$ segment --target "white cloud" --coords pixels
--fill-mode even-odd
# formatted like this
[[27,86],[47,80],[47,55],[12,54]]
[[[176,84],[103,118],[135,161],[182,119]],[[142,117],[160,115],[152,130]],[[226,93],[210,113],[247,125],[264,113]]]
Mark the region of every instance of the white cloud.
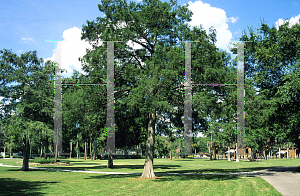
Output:
[[209,34],[209,29],[212,25],[216,30],[217,34],[217,41],[216,45],[219,49],[220,48],[229,52],[228,48],[229,42],[230,42],[232,38],[232,34],[230,30],[228,28],[228,24],[229,22],[234,23],[238,20],[238,17],[233,17],[227,18],[226,13],[224,10],[216,7],[212,7],[211,5],[207,3],[203,3],[202,1],[197,1],[193,2],[189,1],[188,3],[189,5],[188,9],[189,8],[193,13],[192,17],[192,21],[188,23],[189,25],[194,26],[198,26],[198,28],[201,24],[205,31],[206,30],[207,34]]
[[26,37],[22,37],[21,40],[22,41],[25,43],[28,43],[29,41],[33,41],[35,40],[29,37],[27,39]]
[[[86,48],[91,48],[91,45],[83,40],[81,40],[81,31],[78,27],[74,27],[64,31],[62,37],[64,38],[62,42],[61,43],[61,67],[62,69],[66,69],[68,74],[63,74],[63,76],[68,75],[69,77],[72,73],[72,67],[82,73],[84,73],[81,69],[81,62],[77,59],[80,57],[84,56],[86,53]],[[55,60],[55,53],[53,53],[52,57],[45,59],[44,61],[50,60],[53,61]]]
[[289,25],[288,27],[290,28],[297,23],[299,24],[300,14],[296,16],[291,18],[290,20],[284,20],[280,18],[279,20],[275,22],[275,24],[278,31],[279,27],[280,26],[287,22],[288,21],[289,21]]
[[19,53],[23,51],[24,50],[18,50],[20,51],[16,51]]

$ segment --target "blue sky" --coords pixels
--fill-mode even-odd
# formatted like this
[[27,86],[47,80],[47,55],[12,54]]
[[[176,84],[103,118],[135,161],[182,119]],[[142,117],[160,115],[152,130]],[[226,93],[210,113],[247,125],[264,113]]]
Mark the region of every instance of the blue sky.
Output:
[[[62,68],[68,69],[68,74],[63,76],[70,76],[73,68],[80,70],[81,66],[78,57],[85,55],[85,49],[90,45],[80,40],[80,36],[82,25],[89,21],[94,20],[98,17],[104,17],[104,13],[99,12],[97,5],[102,2],[99,0],[84,0],[86,1],[73,0],[57,1],[59,0],[45,1],[21,0],[1,1],[0,12],[1,21],[0,26],[0,49],[4,48],[9,49],[18,54],[29,51],[37,50],[38,56],[44,59],[53,59],[53,55],[54,43],[44,41],[46,40],[67,40],[72,43],[65,44],[62,54]],[[218,0],[200,1],[186,1],[182,0],[177,3],[181,5],[189,3],[189,8],[194,14],[190,23],[191,26],[199,26],[201,23],[206,31],[211,26],[215,27],[217,31],[217,46],[222,49],[226,50],[230,40],[236,39],[242,35],[242,31],[250,25],[258,29],[261,18],[270,26],[276,25],[276,23],[281,22],[286,19],[293,21],[299,20],[300,16],[300,2],[289,0],[281,1],[267,0],[261,1],[255,0],[251,1],[239,1],[235,0],[225,1]],[[139,0],[134,0],[134,2],[139,2]]]
[[[62,68],[68,70],[68,73],[62,76],[69,77],[73,69],[80,71],[81,65],[77,59],[85,54],[85,49],[91,46],[88,43],[80,40],[82,24],[87,24],[87,21],[96,20],[96,17],[104,17],[104,13],[101,13],[98,9],[98,5],[102,2],[99,0],[66,0],[62,1],[54,0],[50,1],[16,0],[11,0],[7,1],[2,1],[0,5],[0,16],[1,20],[0,27],[0,49],[10,49],[18,55],[28,51],[36,50],[40,58],[54,60],[54,42],[45,42],[45,40],[62,40],[67,41],[62,46]],[[191,1],[179,0],[177,4],[182,5],[189,3],[189,8],[194,14],[190,23],[191,26],[199,26],[202,24],[207,31],[210,26],[215,26],[217,33],[217,47],[228,51],[229,41],[238,39],[241,36],[243,31],[249,27],[259,28],[262,19],[270,26],[282,24],[284,20],[290,20],[292,24],[299,20],[300,16],[300,2],[291,0],[280,1],[278,0],[262,0],[242,1],[232,0],[228,1],[216,0]],[[132,0],[135,2],[141,2],[138,0]]]

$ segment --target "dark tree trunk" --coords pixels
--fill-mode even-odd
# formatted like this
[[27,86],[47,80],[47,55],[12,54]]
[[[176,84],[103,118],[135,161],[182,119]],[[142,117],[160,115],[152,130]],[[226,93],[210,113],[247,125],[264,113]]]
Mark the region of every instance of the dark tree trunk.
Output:
[[91,160],[92,158],[92,141],[91,143],[92,139],[91,137],[90,139],[90,156],[89,154],[90,158]]
[[72,156],[72,139],[70,142],[70,157],[69,157],[71,160]]
[[94,147],[93,160],[96,160],[96,138],[94,136]]
[[172,160],[172,150],[171,139],[170,142],[170,160]]
[[79,152],[78,139],[78,133],[77,136],[77,140],[76,144],[77,154],[77,160],[79,157]]
[[86,161],[87,155],[87,143],[85,139],[85,146],[84,151],[85,149],[84,157],[84,161]]
[[29,171],[29,163],[28,165],[29,160],[30,146],[29,141],[26,137],[26,135],[24,135],[23,138],[23,162],[21,170],[24,171]]
[[149,115],[148,131],[147,138],[146,147],[145,158],[145,162],[143,172],[141,177],[139,178],[154,178],[156,177],[153,170],[153,158],[154,152],[155,132],[155,124],[156,116],[155,112],[150,114]]
[[107,168],[112,168],[110,169],[114,168],[113,163],[113,155],[109,154],[108,155],[108,163]]

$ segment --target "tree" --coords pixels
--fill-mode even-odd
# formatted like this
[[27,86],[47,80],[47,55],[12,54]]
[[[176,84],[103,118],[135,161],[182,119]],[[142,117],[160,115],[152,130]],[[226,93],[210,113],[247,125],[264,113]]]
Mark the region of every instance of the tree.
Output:
[[[46,129],[48,133],[52,128],[53,123],[52,118],[53,116],[52,112],[53,104],[53,86],[51,86],[51,80],[54,76],[53,65],[49,62],[42,66],[43,59],[37,57],[36,51],[23,53],[20,57],[8,50],[0,50],[1,57],[0,60],[1,70],[0,68],[1,83],[0,96],[4,97],[5,102],[9,100],[9,104],[5,105],[5,110],[8,115],[6,119],[7,125],[7,129],[12,136],[13,134],[14,141],[22,142],[23,146],[23,165],[21,170],[29,170],[28,165],[30,146],[30,138],[35,134],[42,129]],[[17,84],[13,86],[6,86],[12,82],[16,82]]]
[[[106,16],[103,18],[97,18],[97,22],[87,22],[88,24],[83,26],[83,30],[82,39],[87,40],[94,45],[93,50],[88,51],[85,59],[87,63],[84,66],[84,71],[88,73],[101,76],[106,75],[106,55],[107,43],[105,42],[99,46],[99,39],[106,41],[111,40],[122,40],[122,43],[118,42],[114,43],[115,49],[115,58],[118,59],[118,65],[115,66],[115,81],[116,101],[120,98],[128,97],[130,107],[138,107],[141,112],[147,115],[148,122],[147,127],[146,155],[143,173],[141,178],[154,178],[153,165],[153,154],[155,139],[155,127],[157,120],[157,111],[174,111],[174,103],[178,98],[183,99],[184,91],[183,87],[184,75],[184,53],[185,47],[184,43],[178,44],[178,40],[184,41],[189,40],[201,40],[201,43],[192,43],[192,55],[195,59],[193,62],[197,65],[195,78],[200,82],[201,77],[197,77],[202,73],[207,82],[217,76],[222,76],[225,72],[217,73],[221,70],[226,54],[219,54],[203,30],[196,28],[190,29],[184,21],[191,21],[192,12],[187,9],[187,6],[177,6],[177,2],[172,0],[170,3],[157,1],[146,1],[136,4],[132,2],[128,6],[126,1],[120,0],[113,1],[109,0],[103,0],[101,5],[98,6],[100,11],[104,12]],[[214,64],[215,68],[208,70],[204,75],[199,64],[204,61]],[[130,40],[143,48],[134,50],[126,44]],[[208,54],[213,51],[212,55]]]
[[[275,143],[275,141],[282,143],[288,141],[293,141],[299,148],[299,129],[297,128],[299,120],[299,115],[294,108],[299,108],[299,88],[297,84],[299,84],[299,39],[300,25],[296,24],[290,27],[288,22],[278,27],[278,30],[274,25],[271,29],[266,23],[262,22],[256,33],[253,28],[249,28],[249,36],[245,31],[240,40],[250,40],[254,41],[247,44],[245,50],[245,70],[246,78],[252,78],[253,82],[253,87],[257,88],[259,95],[252,95],[252,100],[249,100],[249,108],[248,113],[251,114],[251,102],[253,102],[252,109],[257,107],[257,102],[263,111],[259,111],[260,115],[254,112],[252,117],[251,115],[247,119],[247,111],[246,114],[246,122],[251,121],[246,127],[246,140],[256,145],[261,147]],[[255,141],[255,138],[260,138],[260,141]],[[246,100],[246,112],[247,110],[247,98]],[[254,123],[259,121],[259,125]],[[253,127],[257,125],[259,127]]]

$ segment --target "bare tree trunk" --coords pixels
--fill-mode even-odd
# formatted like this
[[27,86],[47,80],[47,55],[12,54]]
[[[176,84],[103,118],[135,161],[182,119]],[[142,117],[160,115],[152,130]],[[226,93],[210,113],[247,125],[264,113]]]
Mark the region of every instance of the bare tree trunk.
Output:
[[92,159],[92,141],[91,143],[92,139],[90,136],[90,159]]
[[148,132],[147,137],[146,147],[145,160],[144,169],[141,177],[139,178],[154,178],[156,177],[153,170],[153,154],[155,139],[155,130],[156,112],[149,114]]
[[78,158],[79,154],[78,140],[78,133],[77,136],[77,140],[76,144],[77,154],[77,160],[79,157]]
[[93,160],[96,160],[96,137],[94,137],[94,147]]
[[227,155],[228,161],[231,161],[230,156],[230,145],[228,145],[228,154]]
[[281,147],[279,147],[279,158],[281,158]]
[[211,146],[210,142],[208,140],[208,146],[209,150],[208,148],[209,152],[210,160],[212,160]]
[[69,157],[71,160],[72,156],[72,139],[70,142],[70,157]]
[[170,160],[172,160],[172,150],[171,139],[170,142]]
[[239,162],[239,158],[238,145],[236,143],[236,162]]
[[23,138],[23,162],[22,166],[21,171],[29,171],[29,163],[28,165],[29,160],[30,146],[29,141],[26,137],[26,135],[24,135]]
[[267,159],[266,156],[265,147],[263,150],[263,154],[265,161]]
[[40,154],[40,158],[42,158],[43,146],[42,141],[41,143]]
[[6,147],[4,145],[4,157],[2,158],[5,158],[5,151]]
[[84,161],[86,161],[87,155],[87,142],[85,138],[85,150],[84,157]]
[[113,163],[113,155],[109,154],[108,155],[108,163],[107,168],[112,168],[110,169],[114,168]]
[[289,146],[287,142],[287,158],[289,158]]
[[217,146],[213,145],[213,152],[214,160],[216,160],[216,147]]

